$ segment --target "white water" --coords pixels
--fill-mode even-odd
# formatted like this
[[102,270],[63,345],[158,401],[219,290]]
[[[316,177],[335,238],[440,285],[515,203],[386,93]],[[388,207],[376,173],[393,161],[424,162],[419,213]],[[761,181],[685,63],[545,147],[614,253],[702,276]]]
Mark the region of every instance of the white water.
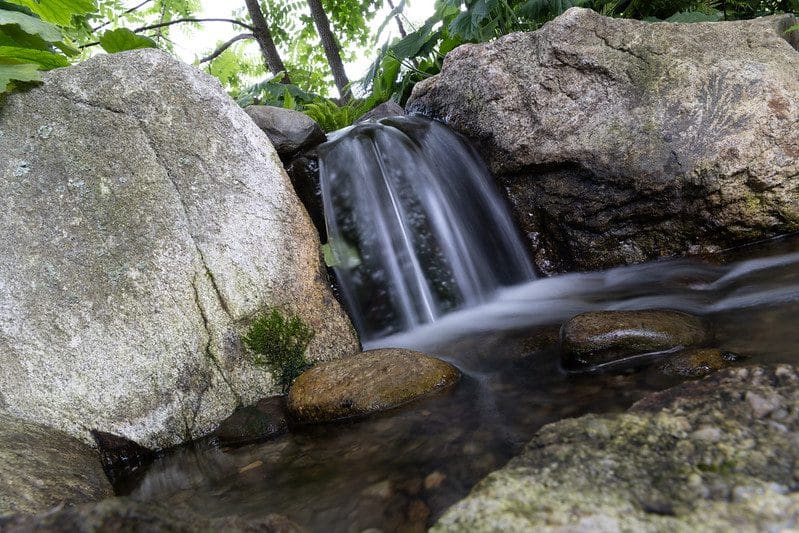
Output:
[[417,327],[412,330],[371,341],[364,345],[368,349],[393,346],[424,350],[473,334],[497,332],[559,323],[581,312],[607,310],[673,309],[700,315],[706,315],[799,301],[799,279],[793,279],[799,270],[799,252],[774,257],[744,261],[723,267],[709,265],[686,260],[657,262],[617,268],[599,272],[567,274],[551,278],[536,280],[499,291],[492,300],[484,304],[454,312],[440,319],[437,323]]
[[355,324],[364,339],[373,339],[433,322],[456,309],[472,307],[491,300],[499,289],[534,279],[532,266],[505,204],[480,158],[459,136],[440,123],[420,117],[398,117],[352,127],[319,148],[320,176],[328,237],[342,294]]

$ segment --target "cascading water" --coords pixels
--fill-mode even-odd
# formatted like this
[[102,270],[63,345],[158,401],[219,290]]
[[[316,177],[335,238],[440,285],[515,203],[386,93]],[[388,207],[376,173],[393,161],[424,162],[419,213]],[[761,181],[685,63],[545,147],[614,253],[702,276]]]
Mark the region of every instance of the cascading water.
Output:
[[319,148],[319,166],[329,245],[342,292],[356,326],[366,341],[434,321],[445,313],[484,302],[500,288],[534,279],[534,273],[516,229],[487,169],[475,151],[458,135],[440,123],[417,116],[384,119],[379,122],[358,125],[342,132]]

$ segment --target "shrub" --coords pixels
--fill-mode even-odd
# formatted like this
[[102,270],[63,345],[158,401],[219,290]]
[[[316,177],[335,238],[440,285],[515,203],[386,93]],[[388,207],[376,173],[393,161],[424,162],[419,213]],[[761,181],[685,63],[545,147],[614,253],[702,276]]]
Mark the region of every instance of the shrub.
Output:
[[252,323],[247,333],[243,338],[243,342],[253,353],[253,362],[258,366],[264,367],[276,376],[285,394],[288,390],[295,378],[312,365],[306,358],[306,350],[314,335],[314,331],[298,317],[294,315],[285,316],[275,308],[267,313],[256,318]]

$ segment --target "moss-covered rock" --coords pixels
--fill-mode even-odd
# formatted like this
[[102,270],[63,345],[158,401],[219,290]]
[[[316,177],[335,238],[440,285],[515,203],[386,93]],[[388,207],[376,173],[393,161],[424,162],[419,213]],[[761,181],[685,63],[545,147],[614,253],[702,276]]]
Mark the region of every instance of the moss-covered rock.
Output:
[[321,422],[373,413],[395,407],[456,383],[460,377],[460,372],[451,364],[419,352],[400,349],[379,349],[360,353],[334,361],[322,363],[300,375],[293,384],[289,393],[288,406],[291,417],[301,422]]
[[748,367],[723,370],[701,381],[688,383],[646,397],[624,414],[612,416],[586,416],[551,424],[541,429],[520,456],[486,478],[466,498],[448,510],[432,531],[561,531],[565,530],[634,531],[669,531],[780,530],[799,526],[799,493],[795,492],[799,475],[799,444],[799,373],[796,366],[782,365],[771,367]]
[[[4,412],[0,412],[0,516],[15,514],[32,514],[48,510],[59,505],[71,506],[110,497],[114,492],[102,469],[99,455],[84,443],[59,431],[21,420]],[[4,530],[1,523],[0,530]]]

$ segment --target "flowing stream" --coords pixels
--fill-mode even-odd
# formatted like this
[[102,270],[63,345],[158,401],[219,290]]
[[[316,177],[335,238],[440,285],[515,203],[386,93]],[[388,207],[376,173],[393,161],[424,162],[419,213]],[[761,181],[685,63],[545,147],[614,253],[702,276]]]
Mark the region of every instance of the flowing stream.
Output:
[[[450,361],[463,371],[463,380],[451,390],[369,418],[333,424],[299,427],[272,441],[229,449],[200,445],[166,454],[122,491],[138,498],[190,509],[215,518],[233,514],[252,519],[279,512],[312,531],[422,531],[488,473],[504,465],[544,423],[583,414],[620,412],[648,393],[676,384],[679,380],[659,374],[652,365],[592,374],[573,374],[561,369],[557,335],[563,320],[587,310],[671,308],[702,315],[713,330],[712,346],[746,356],[746,363],[799,362],[799,238],[791,237],[736,252],[736,261],[718,265],[686,260],[664,261],[597,272],[535,279],[516,249],[516,236],[505,215],[484,212],[500,198],[478,177],[465,179],[453,170],[444,145],[432,137],[443,136],[447,142],[462,142],[441,126],[415,118],[402,123],[388,121],[384,128],[365,125],[332,142],[326,150],[354,150],[349,166],[341,158],[322,166],[333,176],[325,197],[327,206],[346,206],[344,219],[328,220],[331,238],[340,242],[338,275],[371,347],[390,346],[420,349]],[[377,153],[395,154],[390,148],[399,144],[430,158],[425,169],[416,171],[401,157],[380,164],[374,184],[363,173]],[[468,229],[451,227],[456,219],[444,216],[457,200],[466,200]],[[468,147],[456,144],[467,158],[460,169],[484,172]],[[431,182],[437,173],[460,186],[457,194]],[[414,191],[406,191],[395,170],[409,167]],[[388,211],[358,207],[362,197],[377,198]],[[359,234],[355,218],[384,236]],[[364,247],[371,238],[381,249],[373,254]],[[402,250],[385,251],[388,241],[401,243]],[[438,282],[450,284],[445,298],[437,288]],[[424,203],[424,216],[415,217],[412,210]],[[397,291],[415,291],[408,303]],[[426,232],[421,240],[411,229],[420,227]],[[416,271],[396,273],[396,264]],[[375,295],[373,304],[358,291]],[[489,199],[474,198],[484,188]],[[485,284],[464,283],[479,277]]]

